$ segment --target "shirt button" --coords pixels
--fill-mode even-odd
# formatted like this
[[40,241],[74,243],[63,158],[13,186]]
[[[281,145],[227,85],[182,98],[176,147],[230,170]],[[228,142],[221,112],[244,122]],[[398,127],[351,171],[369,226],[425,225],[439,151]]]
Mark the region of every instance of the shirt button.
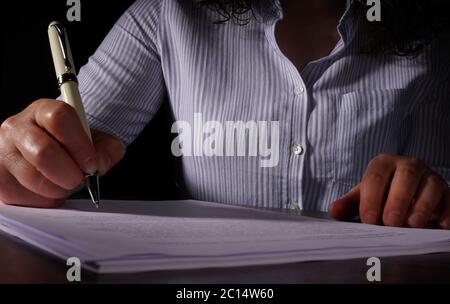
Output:
[[304,153],[304,149],[301,145],[297,144],[295,144],[290,148],[292,149],[292,153],[295,155],[302,155]]
[[288,206],[288,209],[293,210],[300,210],[298,203],[294,202],[290,202]]
[[297,86],[295,89],[295,94],[298,96],[302,95],[305,91],[305,88],[304,87],[300,85],[301,86]]

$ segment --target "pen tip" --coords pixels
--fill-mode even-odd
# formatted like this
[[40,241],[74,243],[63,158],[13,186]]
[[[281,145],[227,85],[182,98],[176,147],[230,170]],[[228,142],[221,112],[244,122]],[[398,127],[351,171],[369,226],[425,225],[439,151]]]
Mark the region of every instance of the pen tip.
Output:
[[87,175],[85,179],[86,187],[88,191],[92,201],[96,207],[97,208],[99,208],[100,198],[100,192],[99,177],[96,175]]

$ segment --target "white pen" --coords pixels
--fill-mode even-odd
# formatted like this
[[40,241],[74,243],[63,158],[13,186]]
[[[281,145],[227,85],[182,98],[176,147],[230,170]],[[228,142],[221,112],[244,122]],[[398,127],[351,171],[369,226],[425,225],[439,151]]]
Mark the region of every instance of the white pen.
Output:
[[[76,75],[76,70],[74,65],[70,46],[67,34],[63,25],[58,22],[52,22],[48,28],[48,33],[51,50],[59,87],[64,101],[74,108],[79,117],[83,127],[86,133],[92,141],[90,129],[88,125],[84,108],[78,87],[78,83]],[[97,174],[85,174],[85,183],[92,200],[96,207],[98,208],[100,200],[100,193],[99,178]]]

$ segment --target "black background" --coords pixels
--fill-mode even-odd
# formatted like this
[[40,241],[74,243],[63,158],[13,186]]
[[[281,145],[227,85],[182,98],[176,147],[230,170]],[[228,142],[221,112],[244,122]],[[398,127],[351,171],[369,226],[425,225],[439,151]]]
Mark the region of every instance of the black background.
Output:
[[[63,22],[67,28],[72,47],[75,64],[78,69],[88,61],[89,56],[93,54],[105,36],[123,12],[132,4],[133,0],[112,1],[98,0],[81,0],[81,22],[68,22],[66,18],[67,10],[71,7],[66,4],[66,0],[54,1],[0,1],[1,42],[0,121],[19,112],[32,102],[40,98],[54,98],[59,96],[50,51],[47,34],[47,27],[50,22],[55,20]],[[167,199],[179,197],[174,177],[178,167],[177,162],[171,155],[170,148],[171,137],[170,130],[171,121],[167,104],[159,112],[137,140],[128,147],[126,158],[106,176],[102,178],[102,194],[103,198],[128,199]],[[84,191],[77,196],[87,196]]]

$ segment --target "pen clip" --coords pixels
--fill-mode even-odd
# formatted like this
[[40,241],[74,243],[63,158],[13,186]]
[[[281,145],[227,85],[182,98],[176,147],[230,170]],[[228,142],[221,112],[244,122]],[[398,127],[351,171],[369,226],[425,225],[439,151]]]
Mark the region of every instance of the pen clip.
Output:
[[58,41],[60,45],[66,71],[69,72],[73,67],[72,63],[72,59],[68,56],[70,56],[68,43],[67,38],[67,37],[64,26],[59,23],[55,23],[50,26],[56,27],[55,28],[58,34]]

